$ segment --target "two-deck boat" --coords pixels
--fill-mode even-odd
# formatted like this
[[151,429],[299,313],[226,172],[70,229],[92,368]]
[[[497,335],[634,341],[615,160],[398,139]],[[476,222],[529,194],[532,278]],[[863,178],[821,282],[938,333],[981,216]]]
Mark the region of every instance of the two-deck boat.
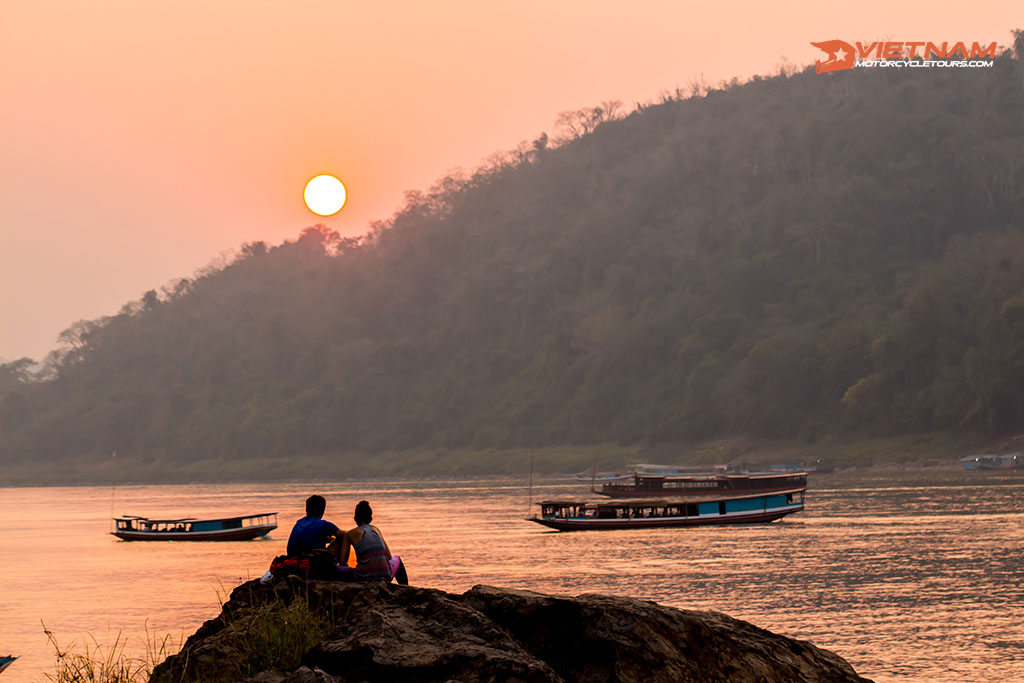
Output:
[[807,474],[803,472],[769,473],[717,473],[691,474],[683,476],[671,476],[634,474],[632,483],[604,483],[599,490],[595,488],[592,492],[609,497],[680,496],[691,496],[700,495],[707,496],[738,495],[788,490],[807,487]]
[[125,516],[113,518],[115,529],[112,534],[125,541],[172,541],[176,540],[199,541],[219,541],[250,540],[264,536],[277,527],[277,512],[243,516],[202,520],[194,518],[166,519],[154,519],[136,516]]
[[713,500],[697,499],[666,501],[639,500],[591,503],[586,502],[549,500],[540,502],[541,514],[528,520],[561,531],[596,529],[623,529],[757,523],[767,523],[793,513],[802,511],[804,507],[804,488],[796,488],[789,490],[758,494],[733,496]]

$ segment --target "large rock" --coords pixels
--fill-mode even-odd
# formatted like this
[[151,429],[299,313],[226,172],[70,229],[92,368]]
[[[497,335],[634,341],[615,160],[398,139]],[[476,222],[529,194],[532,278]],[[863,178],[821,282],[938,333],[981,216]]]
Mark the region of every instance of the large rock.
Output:
[[247,681],[251,683],[318,683],[332,681],[790,681],[864,681],[842,657],[809,643],[780,636],[722,614],[681,610],[633,599],[591,595],[568,598],[478,585],[461,596],[435,590],[387,584],[349,584],[289,578],[266,587],[253,580],[236,588],[218,618],[208,621],[188,640],[180,653],[167,659],[154,672],[152,681]]

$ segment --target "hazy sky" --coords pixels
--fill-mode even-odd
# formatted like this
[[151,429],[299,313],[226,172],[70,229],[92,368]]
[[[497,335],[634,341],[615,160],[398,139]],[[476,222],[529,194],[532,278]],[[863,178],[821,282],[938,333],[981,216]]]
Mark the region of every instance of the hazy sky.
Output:
[[[41,357],[54,347],[57,334],[75,320],[116,313],[122,304],[210,262],[217,255],[254,239],[277,243],[320,221],[345,234],[364,233],[369,221],[393,214],[408,189],[423,189],[452,167],[473,168],[491,153],[552,130],[557,113],[617,98],[630,107],[702,75],[710,82],[774,71],[784,59],[807,65],[820,54],[809,41],[886,39],[1010,43],[1010,29],[1024,22],[1019,0],[987,2],[727,3],[574,1],[357,3],[343,1],[123,0],[0,0],[0,358]],[[336,216],[321,219],[307,211],[301,197],[304,183],[319,172],[337,174],[349,189],[348,205]]]

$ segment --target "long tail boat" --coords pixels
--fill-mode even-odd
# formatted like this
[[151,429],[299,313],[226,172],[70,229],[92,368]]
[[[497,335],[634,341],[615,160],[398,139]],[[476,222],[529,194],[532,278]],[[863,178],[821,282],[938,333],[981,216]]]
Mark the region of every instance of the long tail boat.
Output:
[[631,498],[649,496],[717,496],[775,492],[807,487],[807,472],[755,473],[715,473],[669,476],[635,473],[630,483],[605,482],[599,489],[594,488],[592,492],[605,496],[619,498]]
[[223,541],[250,540],[264,536],[277,527],[277,512],[206,520],[192,518],[168,519],[154,519],[136,516],[113,517],[115,528],[112,534],[125,541]]
[[766,523],[803,510],[805,488],[795,489],[764,494],[743,495],[717,499],[697,499],[666,501],[638,500],[590,503],[586,502],[549,500],[540,502],[541,514],[527,519],[560,531],[653,528],[732,524]]

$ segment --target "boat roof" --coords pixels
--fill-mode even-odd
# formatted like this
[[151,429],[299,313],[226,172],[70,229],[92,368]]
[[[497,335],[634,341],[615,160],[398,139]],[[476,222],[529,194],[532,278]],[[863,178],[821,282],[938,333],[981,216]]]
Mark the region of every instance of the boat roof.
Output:
[[119,521],[141,521],[153,523],[173,523],[196,522],[216,522],[232,520],[238,520],[268,516],[279,514],[276,512],[266,512],[260,513],[219,518],[214,518],[200,519],[192,517],[158,519],[132,515],[125,515],[112,518]]
[[736,495],[725,495],[716,497],[700,496],[681,497],[670,500],[659,499],[655,500],[634,499],[630,500],[604,501],[591,502],[579,500],[564,501],[558,500],[547,500],[538,502],[537,505],[578,506],[585,505],[593,507],[653,507],[684,504],[685,503],[713,503],[718,501],[757,498],[802,492],[807,491],[805,487],[757,493]]

